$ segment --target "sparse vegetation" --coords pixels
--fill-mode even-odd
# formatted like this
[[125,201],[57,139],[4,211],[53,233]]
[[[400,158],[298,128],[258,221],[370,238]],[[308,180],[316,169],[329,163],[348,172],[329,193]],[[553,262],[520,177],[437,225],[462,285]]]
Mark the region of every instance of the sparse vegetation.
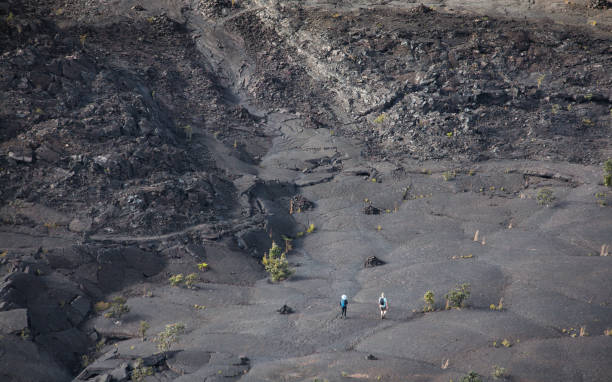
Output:
[[447,171],[443,172],[442,176],[445,181],[453,180],[456,176],[456,171],[452,170],[454,171]]
[[264,267],[270,276],[271,280],[275,282],[284,280],[288,278],[292,273],[293,275],[293,270],[290,269],[289,264],[286,258],[286,253],[282,252],[281,248],[273,242],[268,254],[264,254],[262,261]]
[[106,340],[107,339],[103,338],[97,342],[95,346],[96,352],[96,353],[100,353],[103,349],[106,344]]
[[140,358],[136,360],[136,361],[134,369],[132,370],[131,379],[133,381],[137,381],[139,382],[144,380],[147,376],[151,376],[155,374],[153,367],[148,366],[150,367],[144,366],[144,361]]
[[445,296],[447,303],[447,307],[451,307],[449,306],[460,308],[464,306],[465,302],[469,297],[471,293],[470,287],[471,288],[470,284],[465,283],[458,285],[452,290],[448,292]]
[[503,309],[503,298],[504,297],[500,298],[498,305],[492,304],[490,305],[490,309],[493,310],[502,311]]
[[552,190],[547,188],[543,188],[538,191],[538,192],[536,196],[536,199],[539,205],[547,206],[548,207],[552,205],[556,198]]
[[31,339],[31,333],[29,328],[27,327],[23,329],[22,329],[20,333],[20,336],[22,340],[27,341]]
[[482,382],[481,376],[478,374],[472,371],[471,371],[461,379],[460,382]]
[[188,275],[187,275],[185,279],[185,286],[189,289],[195,289],[196,287],[195,285],[196,283],[199,279],[198,275],[196,273],[192,273]]
[[184,280],[184,276],[181,272],[181,274],[172,275],[169,279],[171,286],[179,286]]
[[160,332],[155,339],[155,343],[156,341],[158,350],[162,352],[170,350],[173,345],[178,342],[179,335],[183,334],[185,327],[182,323],[177,323],[173,324],[167,324],[164,331]]
[[381,123],[386,119],[386,114],[384,113],[382,113],[374,119],[374,123],[380,124]]
[[607,197],[606,193],[599,193],[599,192],[595,194],[595,195],[597,203],[600,207],[605,207],[607,204],[606,197]]
[[603,167],[604,173],[604,185],[607,187],[612,187],[612,159],[609,159],[604,163]]
[[308,227],[306,231],[308,234],[309,232],[309,234],[314,232],[315,230],[315,226],[312,222]]
[[500,378],[504,379],[508,377],[509,376],[507,371],[505,368],[494,365],[493,368],[493,377],[496,379],[500,379]]
[[209,265],[207,263],[203,262],[197,264],[198,270],[203,271],[205,271],[209,269]]
[[147,330],[150,328],[150,324],[146,321],[141,320],[139,324],[138,334],[142,339],[143,340],[145,339]]
[[424,295],[424,300],[426,304],[427,305],[423,308],[425,312],[429,312],[434,310],[434,302],[435,304],[434,297],[434,292],[430,290],[428,290]]
[[110,305],[110,311],[104,314],[104,317],[109,318],[113,318],[120,319],[123,314],[128,313],[130,309],[126,304],[127,301],[123,296],[119,296],[114,298]]

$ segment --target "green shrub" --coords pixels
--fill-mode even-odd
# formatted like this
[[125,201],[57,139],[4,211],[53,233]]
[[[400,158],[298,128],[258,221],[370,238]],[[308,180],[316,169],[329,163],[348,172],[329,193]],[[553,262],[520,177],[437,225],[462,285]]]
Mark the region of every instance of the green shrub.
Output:
[[455,307],[459,308],[463,307],[465,302],[469,297],[471,293],[470,288],[470,284],[464,283],[465,284],[458,285],[452,290],[448,292],[445,296],[446,300]]
[[536,196],[537,201],[539,205],[543,205],[548,206],[552,205],[552,204],[556,198],[552,190],[547,188],[544,188],[539,190]]
[[608,187],[612,187],[612,159],[608,159],[604,164],[603,168],[604,170],[604,185]]
[[104,314],[104,317],[109,318],[115,318],[119,319],[123,314],[128,313],[130,309],[126,304],[127,300],[123,297],[119,296],[114,298],[110,305],[110,311]]
[[429,290],[425,293],[424,298],[424,300],[427,305],[425,306],[424,311],[433,311],[434,301],[434,292],[430,290]]
[[287,279],[294,272],[289,268],[289,264],[286,258],[286,254],[282,252],[281,248],[273,242],[268,254],[264,254],[262,261],[266,271],[268,272],[272,281],[281,281]]
[[472,371],[470,372],[459,381],[461,382],[482,382],[481,376],[478,374]]
[[169,351],[173,344],[178,343],[178,336],[184,333],[185,326],[181,323],[167,324],[165,330],[159,333],[155,340],[158,350],[162,351]]

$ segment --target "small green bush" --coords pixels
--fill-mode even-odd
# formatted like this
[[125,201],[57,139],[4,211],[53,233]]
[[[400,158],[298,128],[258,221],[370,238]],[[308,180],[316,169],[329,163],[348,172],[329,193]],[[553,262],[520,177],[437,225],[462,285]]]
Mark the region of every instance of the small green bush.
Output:
[[446,171],[442,173],[442,176],[445,181],[453,180],[456,176],[456,171]]
[[197,266],[198,266],[198,270],[203,271],[205,271],[209,269],[209,265],[207,263],[203,262],[202,263],[198,263]]
[[547,188],[544,188],[539,190],[536,196],[537,201],[539,205],[550,206],[552,205],[556,198],[552,190]]
[[464,283],[457,286],[446,294],[445,297],[450,304],[455,307],[459,308],[463,307],[465,302],[470,296],[471,292],[470,288],[471,288],[470,284]]
[[281,248],[273,242],[268,254],[264,254],[262,261],[266,271],[268,272],[272,281],[281,281],[287,279],[292,273],[293,275],[293,270],[290,269],[289,264],[286,258],[286,254],[282,252]]
[[126,304],[127,300],[123,297],[119,296],[114,298],[110,305],[110,311],[104,314],[104,317],[109,318],[115,318],[120,319],[123,314],[128,313],[130,309]]
[[506,369],[505,368],[494,365],[493,369],[493,377],[496,379],[500,379],[500,378],[504,379],[508,377],[509,376]]
[[155,340],[157,343],[157,347],[159,351],[169,351],[173,344],[178,343],[178,336],[184,333],[185,326],[181,323],[167,324],[165,330],[159,333]]
[[470,372],[459,381],[461,382],[482,382],[481,376],[478,374],[472,371]]
[[184,276],[181,272],[181,274],[177,274],[170,277],[169,280],[170,284],[173,286],[179,286],[179,284],[183,282],[184,278]]
[[188,275],[187,275],[185,279],[185,286],[190,289],[195,289],[195,285],[198,280],[198,276],[196,273],[192,273]]
[[427,305],[424,307],[424,311],[433,311],[434,301],[434,292],[430,290],[428,290],[424,295],[424,300]]

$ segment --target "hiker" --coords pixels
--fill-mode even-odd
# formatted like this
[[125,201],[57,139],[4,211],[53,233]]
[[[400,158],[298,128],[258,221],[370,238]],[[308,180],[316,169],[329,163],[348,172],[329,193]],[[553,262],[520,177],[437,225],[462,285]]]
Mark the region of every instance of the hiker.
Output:
[[381,319],[384,319],[388,310],[388,302],[386,298],[385,297],[384,293],[381,293],[381,295],[379,299],[379,307],[380,311]]
[[347,296],[342,294],[340,303],[341,309],[341,318],[346,318],[346,315],[348,303]]

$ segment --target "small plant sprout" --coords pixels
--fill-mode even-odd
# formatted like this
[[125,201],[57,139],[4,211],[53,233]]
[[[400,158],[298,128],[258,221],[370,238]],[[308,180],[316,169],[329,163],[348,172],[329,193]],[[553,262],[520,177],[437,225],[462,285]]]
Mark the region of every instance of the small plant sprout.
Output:
[[182,283],[184,279],[184,276],[181,272],[180,274],[172,275],[169,279],[171,286],[178,286]]
[[199,278],[197,274],[195,273],[190,273],[192,274],[187,275],[185,279],[185,286],[189,289],[196,289],[196,285],[195,285]]
[[203,271],[205,271],[209,269],[209,265],[207,263],[203,262],[197,264],[198,270]]
[[434,302],[435,304],[434,297],[434,293],[432,290],[428,290],[424,295],[424,300],[426,304],[425,308],[424,306],[424,311],[426,312],[430,312],[434,310]]
[[160,332],[156,338],[155,337],[155,342],[157,342],[157,347],[159,351],[164,352],[169,350],[174,344],[178,342],[178,336],[184,333],[185,326],[181,323],[177,323],[173,324],[167,324],[164,331]]
[[308,227],[306,231],[306,232],[310,234],[311,233],[313,233],[315,231],[315,227],[314,223],[311,223]]
[[552,190],[547,188],[542,188],[537,192],[536,199],[539,205],[550,207],[552,205],[556,198]]
[[384,113],[382,113],[374,119],[374,123],[380,124],[381,123],[386,119],[386,114]]
[[115,318],[120,319],[123,314],[128,313],[130,309],[126,304],[127,300],[121,296],[119,296],[114,298],[110,305],[110,311],[104,314],[104,317],[109,318]]
[[[450,303],[453,307],[460,308],[464,306],[465,302],[469,297],[471,293],[471,289],[470,284],[464,283],[459,285],[459,284],[445,295],[446,300]],[[449,306],[449,304],[446,305]]]
[[147,321],[141,320],[139,324],[138,332],[138,336],[144,341],[145,339],[147,330],[150,328],[150,324]]

